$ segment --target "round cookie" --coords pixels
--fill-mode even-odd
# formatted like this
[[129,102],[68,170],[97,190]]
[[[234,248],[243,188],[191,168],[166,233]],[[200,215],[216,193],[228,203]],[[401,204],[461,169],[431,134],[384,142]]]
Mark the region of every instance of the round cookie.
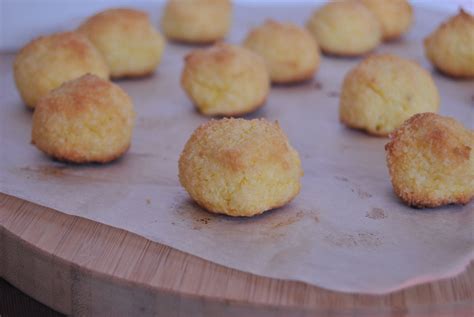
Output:
[[426,56],[437,69],[449,76],[463,78],[470,78],[474,77],[474,16],[462,10],[458,14],[445,22],[429,36],[425,39],[424,44]]
[[290,83],[307,80],[313,77],[319,66],[320,60],[319,49],[316,42],[307,30],[291,23],[281,23],[271,20],[267,20],[263,25],[252,30],[247,36],[244,42],[244,46],[252,50],[264,58],[269,70],[271,81],[275,83]]
[[162,28],[164,33],[169,39],[189,43],[211,43],[224,38],[227,34],[230,28],[232,17],[232,3],[228,0],[197,0],[193,1],[179,0],[169,0],[165,7],[161,22]]
[[386,41],[392,40],[398,38],[403,34],[407,32],[412,24],[413,20],[413,10],[410,4],[407,0],[361,0],[364,5],[377,17],[382,29],[382,38]]
[[270,81],[264,60],[258,55],[247,49],[237,46],[220,43],[210,48],[195,50],[185,57],[185,66],[181,78],[181,85],[194,104],[201,113],[207,115],[237,116],[252,112],[264,104],[269,91]]
[[211,212],[224,214],[232,216],[253,216],[284,205],[293,199],[300,191],[300,179],[303,174],[298,154],[290,145],[287,137],[278,124],[269,122],[264,119],[247,120],[243,119],[223,119],[211,121],[201,126],[195,131],[187,142],[179,160],[179,178],[182,185],[193,199],[201,206]]
[[15,58],[13,69],[14,77],[17,88],[25,104],[31,108],[35,108],[38,100],[52,90],[58,87],[63,83],[69,80],[77,78],[87,73],[91,73],[105,79],[109,78],[109,70],[103,58],[88,39],[81,34],[70,32],[65,32],[37,38],[29,43],[19,51]]
[[330,2],[318,9],[307,22],[306,26],[315,38],[321,49],[324,53],[341,56],[353,56],[362,55],[371,51],[379,45],[382,33],[380,24],[374,14],[365,6],[359,2],[347,0],[345,1],[336,1]]
[[395,193],[406,203],[411,206],[422,207],[435,207],[448,204],[467,204],[474,196],[474,131],[466,129],[463,125],[454,119],[431,113],[416,114],[408,120],[391,135],[391,141],[386,146],[387,163]]
[[164,41],[161,35],[152,25],[147,14],[141,11],[123,8],[117,8],[104,11],[97,14],[86,20],[77,30],[86,35],[103,55],[110,69],[112,78],[129,77],[136,77],[148,75],[154,72],[160,62],[164,46]]
[[59,160],[77,163],[88,163],[93,162],[104,163],[114,160],[126,152],[130,145],[135,116],[131,99],[119,86],[93,75],[85,75],[77,79],[67,82],[44,97],[39,102],[33,115],[32,136],[32,143],[43,152]]
[[360,63],[345,76],[341,92],[339,112],[341,122],[350,127],[363,130],[371,134],[385,136],[397,128],[407,119],[416,113],[427,112],[437,112],[439,107],[439,94],[434,82],[429,73],[420,66],[414,62],[391,55],[372,55]]

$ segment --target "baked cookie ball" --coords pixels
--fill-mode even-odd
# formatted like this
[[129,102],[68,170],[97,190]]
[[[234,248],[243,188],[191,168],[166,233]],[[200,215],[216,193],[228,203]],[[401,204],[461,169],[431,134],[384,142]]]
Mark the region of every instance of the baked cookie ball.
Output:
[[449,76],[463,78],[474,77],[474,16],[460,9],[459,14],[451,18],[443,24],[428,37],[424,41],[425,52],[427,57],[434,65],[437,69]]
[[318,67],[320,62],[319,49],[316,42],[307,30],[291,23],[280,23],[272,20],[268,20],[261,26],[254,29],[249,33],[244,42],[244,46],[252,50],[263,57],[267,65],[272,83],[291,83],[306,80],[312,78]]
[[33,115],[32,138],[32,143],[46,154],[59,160],[77,163],[85,163],[94,162],[103,163],[111,161],[121,156],[129,148],[131,139],[135,116],[131,99],[119,86],[93,75],[85,75],[77,79],[67,82],[44,97],[39,102]]
[[466,129],[463,125],[454,119],[431,113],[421,113],[413,116],[391,135],[391,140],[386,146],[387,162],[394,190],[397,195],[408,205],[419,207],[435,207],[447,204],[467,204],[474,196],[474,131]]
[[387,41],[399,38],[400,36],[408,31],[413,21],[413,10],[410,4],[407,0],[361,0],[364,5],[377,17],[382,29],[382,38]]
[[104,79],[108,79],[109,71],[104,59],[87,38],[80,34],[71,32],[65,32],[37,38],[22,48],[16,56],[13,67],[15,83],[23,101],[29,107],[34,109],[39,99],[65,82],[79,77],[88,73],[94,74]]
[[291,201],[300,191],[300,179],[303,174],[298,154],[290,145],[287,137],[277,123],[272,123],[262,119],[249,120],[241,119],[222,119],[211,121],[199,127],[192,135],[186,144],[179,160],[179,178],[182,185],[193,199],[201,206],[211,212],[226,214],[232,216],[253,216],[284,205]]
[[306,26],[316,39],[322,51],[327,54],[343,56],[355,56],[364,54],[370,52],[378,46],[381,40],[381,27],[375,15],[364,5],[356,1],[347,0],[330,2],[317,10],[311,17],[307,23]]
[[227,34],[231,25],[232,13],[232,6],[230,0],[196,0],[192,1],[186,0],[169,0],[165,7],[161,22],[162,28],[165,34],[169,39],[189,43],[211,43],[224,38]]
[[152,25],[147,14],[141,11],[123,8],[117,8],[104,11],[93,16],[87,20],[79,27],[78,31],[86,35],[104,56],[110,69],[111,77],[115,78],[126,77],[136,77],[148,75],[154,72],[160,62],[164,46],[164,41],[161,35]]
[[258,55],[247,49],[241,47],[220,43],[210,48],[195,50],[185,57],[185,66],[181,78],[181,85],[200,112],[206,115],[238,116],[251,112],[263,105],[269,92],[269,77],[264,60]]
[[434,82],[429,73],[420,66],[414,62],[391,55],[374,55],[367,58],[348,73],[344,79],[340,99],[339,113],[341,122],[352,128],[364,130],[373,135],[386,136],[414,114],[424,112],[437,112],[439,107],[439,94]]

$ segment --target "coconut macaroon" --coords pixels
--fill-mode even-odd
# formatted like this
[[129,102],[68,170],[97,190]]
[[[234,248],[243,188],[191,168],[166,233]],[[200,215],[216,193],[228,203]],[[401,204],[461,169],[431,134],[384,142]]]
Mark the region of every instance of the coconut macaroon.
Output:
[[161,35],[152,25],[147,14],[141,11],[123,8],[117,8],[104,11],[93,16],[86,20],[77,30],[86,35],[93,43],[103,55],[110,69],[112,78],[145,76],[153,73],[159,64],[164,47],[164,41]]
[[386,146],[387,163],[395,193],[408,205],[419,207],[435,207],[447,204],[467,204],[474,196],[474,131],[466,129],[463,125],[454,119],[431,113],[416,114],[408,120],[390,136],[392,140]]
[[74,79],[88,73],[91,73],[108,80],[109,71],[105,61],[89,40],[83,35],[71,32],[65,32],[37,38],[29,43],[19,51],[15,58],[13,69],[14,77],[17,88],[25,104],[31,108],[35,107],[39,99],[68,80]]
[[386,41],[392,40],[398,38],[408,31],[413,21],[413,8],[407,0],[361,0],[364,5],[376,16],[382,27],[382,38]]
[[330,2],[315,11],[307,23],[306,26],[316,39],[323,53],[341,56],[353,56],[362,55],[371,51],[379,45],[382,33],[380,24],[374,14],[365,6],[361,2],[349,1],[338,1]]
[[275,83],[290,83],[307,80],[313,77],[320,63],[319,49],[316,42],[307,30],[291,23],[280,23],[272,20],[268,20],[262,25],[252,30],[247,36],[244,42],[244,46],[252,50],[264,58],[270,74],[271,81]]
[[371,134],[382,136],[386,136],[414,114],[424,112],[438,112],[440,97],[436,86],[429,73],[420,66],[414,62],[391,55],[385,55],[374,55],[367,58],[359,64],[346,75],[342,87],[339,111],[341,122],[352,128],[364,130]]
[[287,137],[278,124],[269,122],[264,119],[247,120],[243,119],[223,119],[211,121],[201,126],[195,131],[187,142],[179,160],[179,178],[182,185],[193,199],[202,207],[211,212],[226,214],[232,216],[253,216],[284,205],[293,199],[300,191],[300,179],[303,174],[298,153],[290,145]]
[[169,39],[189,43],[211,43],[224,38],[227,34],[230,28],[232,17],[232,3],[228,0],[196,0],[192,1],[184,0],[169,0],[165,7],[161,22],[164,33]]
[[194,50],[185,57],[185,66],[181,78],[181,84],[187,94],[201,113],[212,116],[218,115],[229,116],[237,116],[252,112],[264,104],[269,91],[270,81],[264,60],[260,56],[245,48],[219,43],[210,48]]
[[128,149],[130,145],[135,116],[131,99],[120,87],[106,80],[101,79],[94,75],[85,75],[77,79],[67,82],[44,97],[39,102],[33,115],[32,138],[32,143],[49,156],[59,160],[77,163],[87,163],[91,162],[106,163],[119,157]]
[[444,23],[428,37],[424,41],[425,52],[427,57],[434,65],[437,69],[449,76],[463,78],[474,77],[474,16],[462,10],[458,14],[452,17]]

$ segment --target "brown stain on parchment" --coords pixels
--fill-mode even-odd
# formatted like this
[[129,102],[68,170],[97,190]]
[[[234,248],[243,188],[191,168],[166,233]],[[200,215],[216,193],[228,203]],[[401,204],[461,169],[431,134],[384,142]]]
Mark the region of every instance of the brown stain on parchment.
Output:
[[201,218],[194,218],[194,223],[192,229],[195,230],[201,230],[205,224],[206,225],[207,225],[212,222],[212,218],[208,217],[205,217]]
[[[204,228],[204,226],[208,225],[215,221],[221,215],[214,215],[206,211],[200,207],[195,203],[191,201],[185,201],[187,202],[180,203],[172,207],[176,211],[180,218],[180,223],[186,224],[190,229],[195,230],[200,230]],[[172,223],[172,225],[176,225],[176,223]]]
[[320,222],[319,213],[320,212],[314,211],[310,213],[310,218],[314,220],[314,222],[318,223]]
[[310,221],[317,224],[320,222],[319,215],[319,211],[305,211],[301,210],[293,214],[289,215],[285,215],[284,219],[279,218],[272,222],[270,222],[268,226],[264,226],[259,232],[263,237],[271,239],[277,239],[286,236],[286,231],[281,229],[300,221]]
[[304,216],[304,212],[302,211],[298,211],[296,214],[289,217],[282,221],[280,221],[272,225],[273,230],[275,228],[286,226],[292,224],[301,220]]
[[374,207],[371,211],[367,212],[366,217],[372,219],[376,220],[383,219],[387,218],[387,216],[384,211],[383,209]]
[[300,221],[304,219],[316,223],[320,222],[318,211],[307,211],[301,210],[294,212],[288,212],[276,210],[274,214],[273,211],[269,211],[261,215],[255,217],[247,218],[238,217],[236,218],[224,215],[215,215],[204,210],[195,203],[191,201],[179,203],[172,207],[178,214],[180,219],[178,223],[172,223],[172,225],[177,225],[180,223],[185,225],[192,230],[201,230],[213,223],[227,220],[231,221],[244,222],[240,224],[236,223],[235,226],[245,225],[245,222],[257,222],[262,224],[261,229],[257,232],[266,237],[278,238],[286,235],[286,233],[280,229]]
[[366,231],[362,231],[357,233],[351,234],[346,233],[338,234],[330,234],[324,237],[324,241],[330,245],[335,247],[348,248],[362,247],[366,248],[370,248],[377,247],[382,245],[382,241],[378,234],[371,232]]
[[338,176],[334,176],[335,178],[335,179],[345,182],[349,182],[349,179],[345,177]]
[[313,88],[316,90],[322,90],[323,86],[323,84],[321,82],[317,81],[315,81],[313,85]]
[[213,222],[214,218],[210,216],[203,216],[199,214],[194,214],[191,218],[193,222],[193,228],[201,229],[203,227],[201,226],[207,225]]
[[301,210],[292,215],[291,215],[285,219],[276,222],[271,225],[271,229],[274,229],[282,227],[287,226],[300,221],[304,219],[309,219],[317,223],[321,222],[320,221],[319,216],[319,212],[317,211],[305,211]]
[[286,235],[286,233],[278,230],[273,230],[271,227],[270,230],[266,229],[259,231],[259,234],[266,239],[276,239],[287,236]]
[[372,197],[372,194],[369,193],[363,190],[356,186],[355,188],[351,188],[351,191],[356,193],[358,196],[358,197],[362,199],[366,199]]
[[58,167],[52,166],[41,166],[33,167],[35,168],[28,166],[20,168],[20,171],[28,173],[27,174],[27,178],[30,178],[32,176],[39,176],[40,178],[55,177],[62,177],[66,175],[66,171],[67,167],[63,167],[59,166]]
[[355,183],[350,181],[348,178],[341,176],[334,176],[334,178],[340,181],[345,182],[346,182],[352,185],[351,190],[354,194],[355,192],[359,198],[363,199],[367,199],[372,197],[372,194],[368,192],[361,189],[358,184]]

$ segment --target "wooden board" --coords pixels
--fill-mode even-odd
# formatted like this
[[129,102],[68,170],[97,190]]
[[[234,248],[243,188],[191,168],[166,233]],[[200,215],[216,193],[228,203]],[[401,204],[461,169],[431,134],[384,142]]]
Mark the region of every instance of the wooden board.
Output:
[[279,280],[261,277],[220,266],[151,241],[126,231],[81,218],[69,215],[0,193],[0,276],[30,296],[62,313],[76,315],[89,315],[144,316],[152,315],[165,316],[336,316],[344,315],[359,316],[472,316],[474,312],[474,263],[470,265],[465,273],[453,278],[409,288],[405,290],[382,296],[337,293],[298,282]]

